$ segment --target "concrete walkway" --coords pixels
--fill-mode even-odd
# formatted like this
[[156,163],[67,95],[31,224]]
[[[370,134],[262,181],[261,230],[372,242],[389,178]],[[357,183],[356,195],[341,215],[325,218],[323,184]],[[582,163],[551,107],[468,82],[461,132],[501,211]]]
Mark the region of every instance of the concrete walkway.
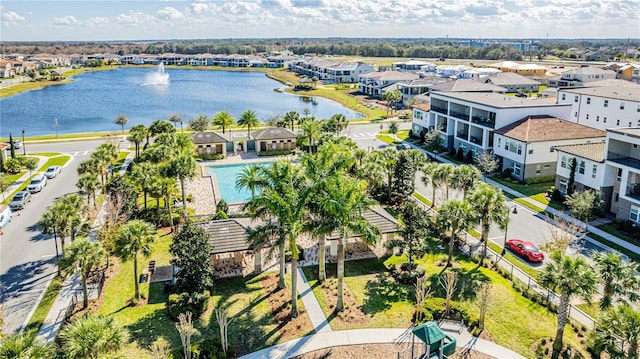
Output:
[[[31,175],[39,173],[39,171],[28,171],[28,170],[12,184],[2,193],[2,198],[4,202],[4,199],[11,200],[10,196],[11,196],[16,189],[26,182],[30,180]],[[38,162],[37,167],[38,169],[44,165],[48,161],[48,157],[27,155],[27,157],[34,157],[38,158]]]
[[298,266],[297,288],[306,310],[314,327],[315,333],[322,333],[331,332],[332,330],[314,294],[307,281],[307,279],[302,269]]
[[[240,359],[284,359],[326,348],[337,346],[368,344],[399,343],[411,341],[411,336],[407,329],[388,328],[373,328],[371,329],[362,329],[324,332],[299,338],[240,357]],[[464,351],[473,350],[487,354],[499,359],[524,359],[524,356],[491,342],[471,336],[468,332],[451,331],[444,329],[445,333],[456,339],[458,351]]]

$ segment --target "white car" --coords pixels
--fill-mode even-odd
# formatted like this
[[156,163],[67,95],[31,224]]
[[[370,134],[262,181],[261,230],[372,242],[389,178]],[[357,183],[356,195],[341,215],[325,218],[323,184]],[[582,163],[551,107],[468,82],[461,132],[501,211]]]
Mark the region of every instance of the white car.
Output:
[[46,176],[41,174],[33,178],[27,187],[27,191],[34,193],[39,192],[46,186],[47,182],[47,178]]
[[56,166],[52,166],[47,169],[44,174],[48,179],[51,179],[56,177],[61,171],[61,167],[57,165]]

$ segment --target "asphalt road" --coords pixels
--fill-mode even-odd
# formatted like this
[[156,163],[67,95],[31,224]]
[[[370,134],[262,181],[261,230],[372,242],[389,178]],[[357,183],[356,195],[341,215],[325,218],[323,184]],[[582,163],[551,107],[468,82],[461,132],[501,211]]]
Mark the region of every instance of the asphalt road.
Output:
[[56,270],[55,256],[56,252],[53,237],[48,235],[43,235],[37,224],[46,208],[61,196],[77,191],[76,184],[78,176],[76,170],[79,163],[87,157],[93,149],[105,141],[86,141],[82,142],[54,143],[31,145],[27,142],[26,147],[27,153],[46,152],[64,152],[74,156],[65,166],[57,177],[49,181],[47,186],[39,193],[33,195],[31,202],[21,211],[19,216],[14,212],[12,221],[4,230],[4,234],[0,238],[0,303],[5,306],[3,310],[6,321],[4,331],[11,332],[20,328],[36,305],[51,279],[55,276]]

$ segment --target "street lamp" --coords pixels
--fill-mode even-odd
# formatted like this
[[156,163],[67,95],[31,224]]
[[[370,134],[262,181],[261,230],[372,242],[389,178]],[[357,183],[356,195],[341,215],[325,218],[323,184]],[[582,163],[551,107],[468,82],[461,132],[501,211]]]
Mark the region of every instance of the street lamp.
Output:
[[59,256],[57,236],[57,232],[55,226],[53,229],[54,238],[54,242],[56,251],[56,258],[57,270],[59,277],[61,274],[61,273],[59,261]]
[[25,132],[25,129],[22,129],[22,141],[23,151],[23,155],[26,156],[26,149],[24,136]]
[[501,257],[503,257],[506,253],[506,245],[508,230],[508,225],[510,221],[510,213],[512,212],[517,215],[517,207],[515,204],[512,210],[507,212],[507,217],[506,222],[504,228],[504,237],[503,248],[501,253]]

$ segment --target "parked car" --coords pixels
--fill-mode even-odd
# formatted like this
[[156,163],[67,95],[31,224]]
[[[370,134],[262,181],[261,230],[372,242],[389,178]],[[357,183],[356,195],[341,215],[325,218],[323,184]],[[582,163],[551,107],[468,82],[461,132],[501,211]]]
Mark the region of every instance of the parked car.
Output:
[[0,228],[4,227],[11,221],[12,217],[12,212],[9,206],[5,205],[0,205]]
[[542,262],[544,259],[544,253],[531,242],[525,241],[518,239],[511,239],[506,242],[506,248],[510,250],[528,261],[533,262]]
[[32,193],[40,192],[47,184],[47,178],[45,175],[41,174],[33,178],[27,187],[27,191],[31,192]]
[[[13,145],[15,149],[20,149],[22,147],[22,143],[21,140],[13,140]],[[8,144],[11,144],[11,142],[9,141],[5,142]]]
[[31,193],[27,191],[22,191],[17,193],[16,193],[12,199],[9,204],[9,207],[13,210],[19,210],[24,208],[26,204],[27,203],[31,201]]
[[411,146],[408,144],[400,144],[396,145],[396,147],[398,150],[406,150],[411,149]]
[[49,167],[45,172],[44,175],[49,179],[55,178],[61,171],[61,167],[57,165]]

